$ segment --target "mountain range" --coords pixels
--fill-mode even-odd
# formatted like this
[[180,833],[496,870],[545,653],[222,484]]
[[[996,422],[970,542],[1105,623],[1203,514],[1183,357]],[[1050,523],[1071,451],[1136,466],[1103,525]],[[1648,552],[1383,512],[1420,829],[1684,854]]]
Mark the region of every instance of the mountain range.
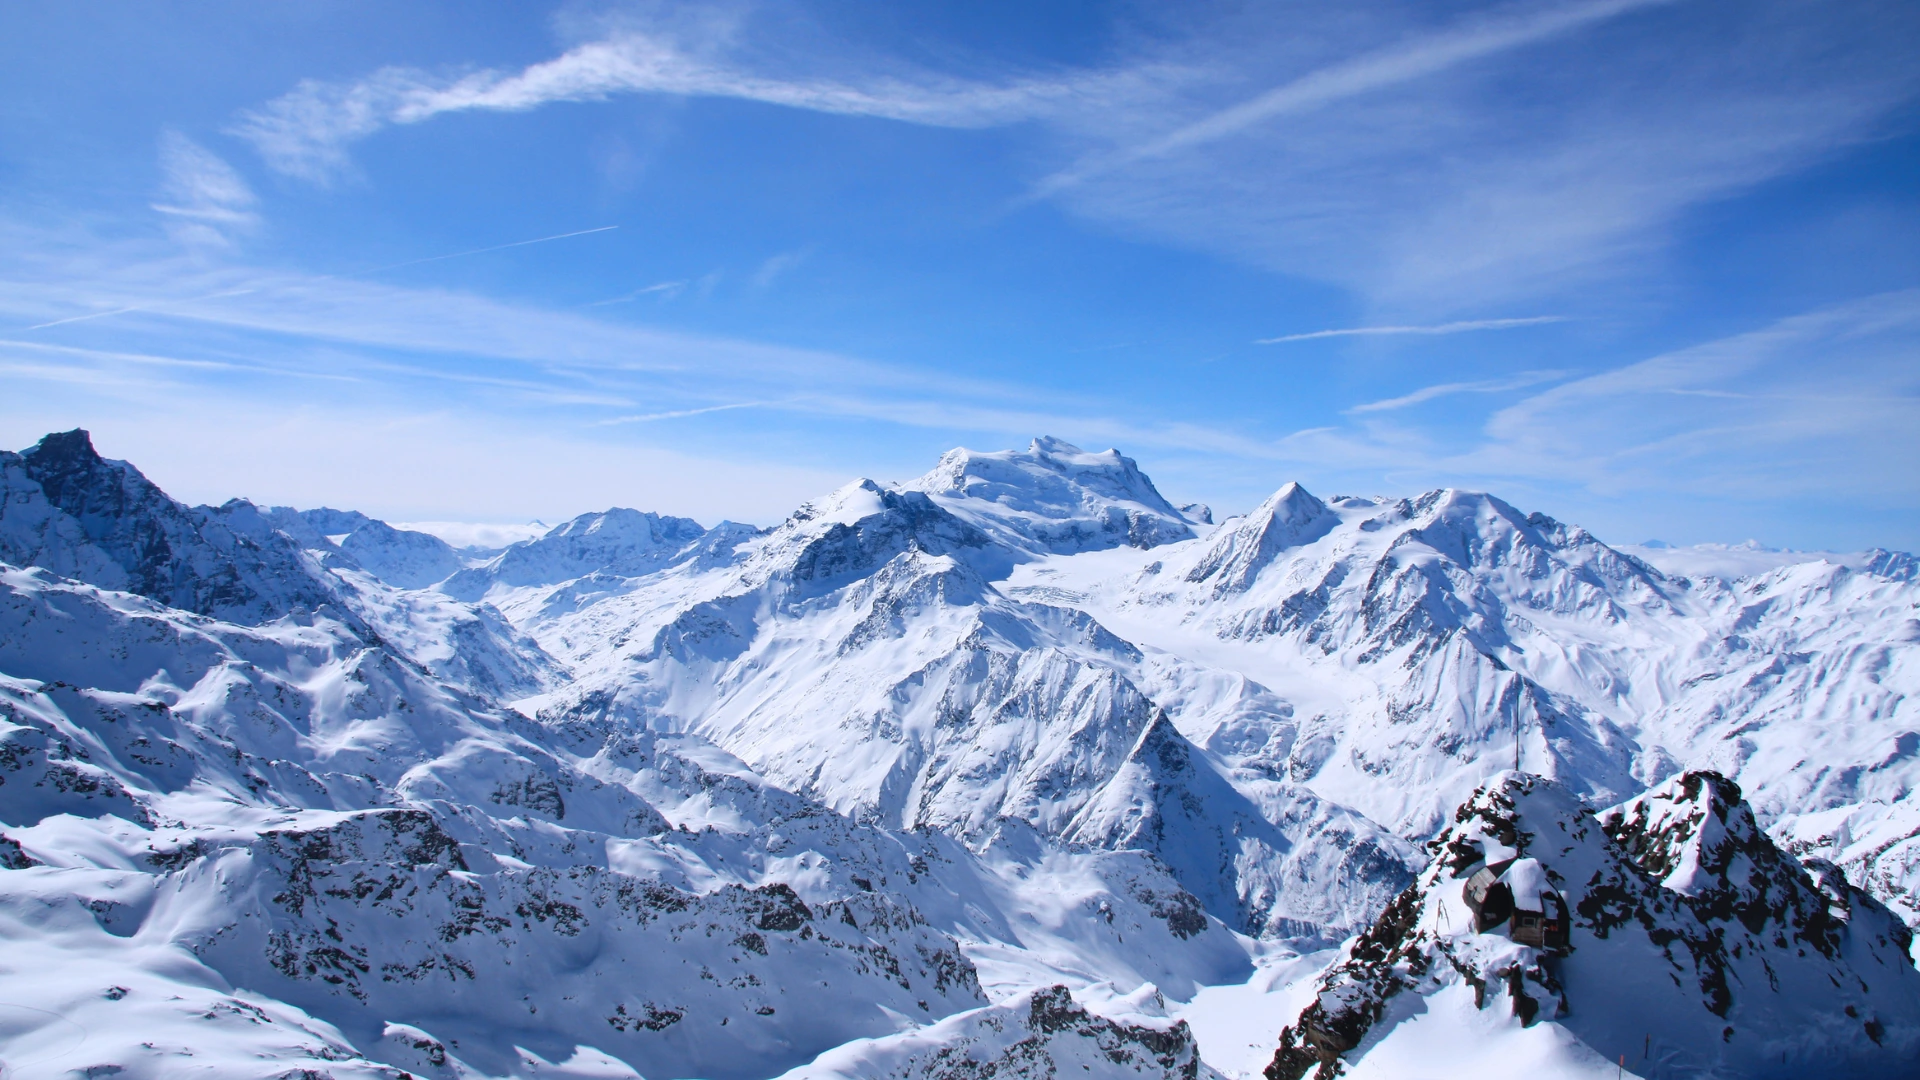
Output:
[[[1131,458],[1042,437],[1023,451],[952,451],[910,483],[850,482],[765,529],[613,508],[498,550],[463,548],[347,510],[183,505],[74,430],[0,457],[0,931],[0,1059],[12,1075],[436,1076],[863,1077],[1411,1075],[1411,1067],[1602,1077],[1901,1075],[1920,1053],[1920,988],[1911,935],[1920,907],[1920,562],[1898,551],[1787,560],[1746,575],[1685,572],[1484,493],[1442,489],[1410,498],[1318,497],[1293,483],[1237,518],[1167,501]],[[1572,929],[1564,951],[1525,944],[1461,906],[1473,872],[1523,863],[1567,900]]]

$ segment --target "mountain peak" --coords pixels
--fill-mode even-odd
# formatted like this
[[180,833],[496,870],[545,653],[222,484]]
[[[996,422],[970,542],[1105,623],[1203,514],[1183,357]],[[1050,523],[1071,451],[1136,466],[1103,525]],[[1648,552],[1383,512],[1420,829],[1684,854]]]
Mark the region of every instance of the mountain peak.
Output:
[[99,458],[98,454],[91,441],[90,432],[82,428],[76,428],[69,431],[47,434],[24,455],[46,458]]
[[669,565],[706,535],[707,529],[690,519],[618,507],[604,511],[581,514],[555,527],[540,537],[511,545],[486,564],[451,576],[442,589],[457,598],[476,600],[495,584],[513,587],[551,585],[597,573],[621,577],[633,577],[653,573]]
[[[1571,790],[1544,778],[1509,771],[1493,778],[1465,802],[1429,848],[1436,860],[1321,977],[1317,993],[1286,1031],[1266,1076],[1274,1080],[1337,1075],[1359,1058],[1401,1061],[1444,1025],[1477,1027],[1479,1054],[1489,1061],[1520,1052],[1526,1028],[1552,1023],[1559,1039],[1587,1046],[1541,1073],[1570,1073],[1577,1057],[1635,1054],[1643,1075],[1871,1075],[1909,1057],[1920,1036],[1920,979],[1906,955],[1905,927],[1861,890],[1829,881],[1854,915],[1849,923],[1831,915],[1832,897],[1752,824],[1737,786],[1714,773],[1690,773],[1647,797],[1596,817]],[[1678,853],[1689,863],[1679,882],[1668,860]]]
[[239,500],[222,507],[188,507],[176,502],[129,463],[101,458],[84,428],[49,434],[25,452],[0,457],[0,556],[0,560],[20,565],[35,565],[103,587],[139,593],[168,605],[219,618],[260,623],[299,605],[311,608],[325,602],[327,594],[293,541],[264,528],[252,504]]
[[[1087,452],[1067,441],[1054,436],[1042,435],[1031,439],[1028,453],[1034,455],[1083,455]],[[1117,450],[1110,449],[1105,453],[1109,455],[1118,456]]]
[[[76,428],[70,431],[48,434],[32,447],[21,453],[20,458],[30,476],[39,483],[49,498],[57,503],[62,501],[69,488],[92,486],[98,482],[100,470],[109,464],[94,448],[88,430]],[[121,471],[139,479],[144,485],[145,479],[132,466],[121,463]]]
[[1334,528],[1340,520],[1326,505],[1297,482],[1287,483],[1245,517],[1226,523],[1212,538],[1186,578],[1191,582],[1213,581],[1216,594],[1245,591],[1264,568],[1284,552],[1316,541]]

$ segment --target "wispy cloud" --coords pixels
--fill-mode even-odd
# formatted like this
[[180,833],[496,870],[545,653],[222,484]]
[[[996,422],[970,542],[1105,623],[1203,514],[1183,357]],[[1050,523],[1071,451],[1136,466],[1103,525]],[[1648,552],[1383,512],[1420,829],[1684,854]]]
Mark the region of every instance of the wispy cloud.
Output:
[[802,48],[752,38],[752,16],[707,35],[635,18],[528,68],[445,73],[392,67],[346,82],[303,81],[285,95],[241,114],[233,127],[278,171],[323,182],[350,170],[350,145],[379,130],[461,111],[515,111],[630,94],[725,98],[958,129],[1029,123],[1038,159],[1061,161],[1030,189],[1073,212],[1128,231],[1354,289],[1373,309],[1432,319],[1497,299],[1592,296],[1595,280],[1633,281],[1625,271],[1646,268],[1683,211],[1801,167],[1861,137],[1920,89],[1920,72],[1909,61],[1917,29],[1902,5],[1844,0],[1818,11],[1784,0],[1713,6],[1666,0],[1559,0],[1498,6],[1465,16],[1367,3],[1196,15],[1179,35],[1135,34],[1105,62],[1033,72],[985,68],[960,76],[823,40]]
[[[1454,416],[1424,424],[1394,411],[1444,394],[1501,390],[1497,382],[1443,384],[1348,411],[1368,416],[1364,426],[1320,428],[1286,439],[1288,455],[1313,469],[1374,470],[1412,485],[1477,483],[1499,491],[1551,489],[1570,502],[1630,497],[1636,506],[1698,519],[1736,502],[1801,516],[1817,505],[1905,509],[1920,505],[1920,478],[1911,467],[1920,449],[1920,289],[1862,298],[1782,319],[1758,329],[1655,356],[1548,387],[1495,410],[1482,427],[1461,427]],[[1710,522],[1692,519],[1688,525],[1715,535]]]
[[1034,195],[1042,198],[1137,161],[1190,149],[1231,136],[1276,117],[1321,108],[1361,95],[1425,77],[1487,56],[1548,39],[1632,10],[1675,0],[1592,0],[1585,2],[1508,8],[1491,16],[1468,20],[1466,24],[1331,64],[1152,139],[1111,152],[1046,177],[1035,186]]
[[[263,277],[240,286],[211,293],[180,298],[145,301],[46,321],[24,327],[29,332],[72,324],[133,314],[162,314],[187,308],[210,301],[248,295],[264,289],[286,289],[289,283],[283,275],[273,278]],[[367,277],[409,267],[615,230],[619,226],[604,226],[560,234],[409,260],[308,279],[312,281],[345,280]]]
[[[13,273],[0,283],[0,314],[73,307],[75,295],[141,296],[163,284],[206,297],[236,277],[268,282],[254,292],[75,326],[55,341],[0,339],[0,369],[26,391],[0,403],[0,423],[22,446],[51,426],[144,433],[123,454],[176,476],[184,492],[395,506],[419,515],[567,513],[608,501],[757,519],[826,485],[829,449],[807,463],[790,449],[849,419],[921,431],[908,441],[1013,445],[1039,431],[1126,449],[1151,463],[1157,478],[1216,497],[1226,474],[1258,494],[1293,474],[1335,489],[1406,491],[1439,484],[1478,484],[1517,498],[1551,489],[1550,511],[1623,491],[1689,500],[1701,516],[1733,499],[1915,505],[1920,489],[1908,463],[1920,458],[1920,292],[1892,293],[1801,315],[1751,332],[1558,383],[1498,408],[1483,429],[1460,421],[1469,410],[1416,412],[1410,406],[1449,395],[1483,395],[1564,378],[1552,371],[1437,384],[1350,410],[1348,421],[1274,437],[1249,428],[837,354],[639,326],[455,292],[309,275],[273,278],[176,254],[169,260],[89,259],[89,274],[105,262],[117,277],[75,283]],[[321,487],[287,487],[292,453],[194,475],[192,456],[212,446],[195,431],[168,450],[165,430],[204,427],[255,447],[298,447],[323,430],[410,462],[406,484],[345,471]],[[466,480],[479,461],[511,478],[532,475],[516,454],[535,454],[566,483],[508,493]],[[245,417],[246,438],[178,417]],[[913,465],[850,459],[836,468],[904,475]],[[686,469],[658,479],[626,480],[620,468]],[[329,450],[329,460],[358,470],[375,456]],[[674,455],[645,448],[672,421]],[[724,419],[758,408],[750,423]]]
[[[69,272],[41,260],[32,273],[0,276],[0,319],[92,305],[101,310],[32,323],[44,333],[85,333],[87,345],[110,340],[112,351],[161,355],[182,342],[220,341],[234,362],[263,377],[324,362],[332,371],[351,370],[371,387],[456,383],[500,394],[496,407],[533,402],[619,408],[613,416],[627,423],[727,411],[708,406],[717,396],[747,403],[806,401],[789,407],[830,414],[835,399],[866,400],[877,417],[904,401],[993,402],[1002,407],[1055,398],[1011,384],[837,353],[596,318],[586,311],[546,308],[445,289],[407,287],[362,277],[275,273],[180,259],[153,261],[128,251],[102,261],[98,249]],[[572,423],[589,424],[609,416],[596,409],[569,415]],[[173,301],[144,299],[168,291],[183,295]],[[660,404],[645,414],[632,408],[638,401]],[[54,338],[49,344],[65,346],[76,338]]]
[[239,173],[218,156],[177,131],[167,130],[160,137],[159,162],[163,178],[162,199],[151,207],[167,218],[169,232],[179,241],[193,245],[227,246],[235,233],[247,232],[258,226],[257,197]]
[[[67,383],[83,380],[103,393],[143,371],[140,394],[152,400],[252,401],[248,409],[348,416],[376,407],[391,412],[397,402],[419,402],[421,409],[462,411],[484,427],[500,421],[579,432],[637,431],[663,422],[716,420],[752,408],[780,414],[770,422],[675,431],[732,445],[773,443],[849,419],[938,434],[940,446],[980,438],[1015,446],[1039,432],[1142,450],[1155,448],[1271,459],[1278,455],[1262,439],[1193,420],[1138,414],[1109,400],[835,353],[594,318],[585,312],[530,306],[452,290],[410,287],[363,278],[275,273],[178,258],[156,262],[117,248],[104,262],[96,243],[71,279],[43,260],[32,277],[0,274],[0,317],[74,307],[79,299],[137,297],[172,288],[190,298],[168,303],[118,303],[126,318],[63,324],[52,332],[77,336],[23,344],[22,371],[64,369]],[[218,368],[122,360],[119,354],[164,357],[177,348],[208,358]],[[245,294],[221,285],[251,283]]]
[[1508,378],[1431,385],[1397,397],[1356,405],[1344,411],[1350,414],[1382,412],[1405,408],[1448,396],[1464,393],[1497,393],[1533,386],[1562,377],[1566,373],[1555,371],[1535,371],[1520,373]]
[[761,262],[749,279],[750,285],[756,289],[764,289],[770,286],[776,279],[804,261],[810,253],[805,250],[779,253],[769,257]]
[[553,102],[597,100],[622,93],[731,98],[828,113],[889,119],[945,127],[981,127],[1029,117],[1045,106],[1081,92],[1073,80],[1035,79],[996,84],[958,80],[920,71],[910,77],[869,77],[856,80],[759,75],[733,63],[697,54],[659,35],[628,29],[608,38],[582,44],[555,58],[515,72],[489,70],[448,77],[410,68],[388,67],[356,81],[334,83],[305,80],[284,96],[241,114],[232,132],[253,142],[269,165],[281,172],[323,183],[349,169],[348,146],[389,125],[418,123],[440,115],[466,111],[527,111]]
[[[1708,429],[1740,428],[1747,432],[1740,443],[1705,444],[1702,451],[1739,457],[1757,449],[1753,441],[1791,441],[1815,435],[1835,437],[1858,448],[1845,456],[1850,464],[1828,476],[1809,469],[1804,479],[1823,484],[1844,482],[1838,473],[1861,474],[1920,457],[1920,339],[1920,288],[1877,295],[1782,319],[1764,328],[1661,355],[1557,386],[1504,408],[1489,421],[1487,433],[1519,460],[1535,454],[1552,467],[1604,468],[1605,461],[1638,454],[1642,447],[1668,447]],[[1905,479],[1896,486],[1920,493],[1920,481]],[[1898,420],[1893,429],[1882,429],[1873,417]],[[1766,471],[1756,460],[1756,475]]]
[[618,225],[607,225],[536,238],[505,243],[456,252],[408,260],[350,272],[340,276],[354,277],[363,276],[435,262],[510,249],[617,230]]
[[1393,325],[1322,330],[1256,340],[1254,344],[1276,344],[1321,339],[1357,336],[1440,335],[1530,326],[1566,321],[1564,316],[1539,316],[1535,317],[1460,321],[1431,325]]
[[[1409,33],[1407,7],[1386,15],[1370,4],[1247,15],[1190,47],[1230,56],[1241,79],[1263,61],[1302,72],[1269,91],[1222,105],[1222,87],[1197,83],[1128,102],[1130,108],[1069,114],[1059,124],[1067,164],[1040,187],[1066,209],[1126,233],[1228,255],[1272,270],[1347,286],[1370,308],[1421,323],[1494,301],[1543,300],[1584,312],[1658,281],[1664,250],[1686,211],[1821,160],[1866,137],[1920,92],[1920,69],[1910,63],[1920,24],[1911,7],[1847,0],[1819,11],[1782,0],[1737,5],[1572,3]],[[1298,59],[1285,51],[1292,41],[1328,54]],[[1262,44],[1238,46],[1228,32]]]
[[665,299],[671,299],[679,295],[689,284],[683,280],[675,280],[656,283],[639,288],[620,296],[589,303],[585,306],[592,307],[605,306],[632,302],[644,296],[657,295]]
[[85,348],[9,339],[0,339],[0,351],[21,351],[44,354],[53,354],[89,360],[129,364],[217,371],[235,371],[239,365],[213,360],[174,357],[155,354]]
[[160,314],[169,309],[214,300],[246,295],[255,291],[251,288],[238,288],[170,301],[163,300],[113,308],[60,318],[27,326],[25,330],[34,331],[76,323],[140,313]]
[[697,416],[741,409],[765,407],[775,403],[755,401],[731,403],[702,407],[613,417],[595,422],[594,426],[612,426],[637,423],[646,423]]

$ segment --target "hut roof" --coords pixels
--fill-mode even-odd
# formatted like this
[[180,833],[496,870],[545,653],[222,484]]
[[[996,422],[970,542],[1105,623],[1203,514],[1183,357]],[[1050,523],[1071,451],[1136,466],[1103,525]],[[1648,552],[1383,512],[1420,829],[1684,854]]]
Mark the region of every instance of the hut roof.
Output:
[[1514,861],[1506,870],[1502,879],[1510,888],[1516,910],[1545,911],[1542,895],[1553,891],[1542,866],[1537,859],[1523,858]]

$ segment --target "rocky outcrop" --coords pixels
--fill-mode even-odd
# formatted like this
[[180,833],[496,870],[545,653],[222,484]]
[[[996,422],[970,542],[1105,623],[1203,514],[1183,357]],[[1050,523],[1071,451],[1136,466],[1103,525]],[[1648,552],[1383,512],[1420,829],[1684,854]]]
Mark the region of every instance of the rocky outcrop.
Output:
[[[1827,872],[1816,878],[1765,839],[1730,781],[1711,773],[1693,773],[1596,817],[1558,784],[1512,773],[1474,793],[1430,847],[1434,863],[1322,977],[1315,1000],[1284,1030],[1268,1080],[1336,1077],[1347,1063],[1377,1052],[1422,1010],[1398,1007],[1398,997],[1470,994],[1475,1008],[1504,1012],[1514,1028],[1554,1022],[1609,1060],[1624,1054],[1640,1076],[1683,1077],[1719,1070],[1752,1077],[1850,1076],[1901,1070],[1920,1047],[1920,975],[1907,955],[1910,935],[1884,907]],[[1519,942],[1516,927],[1477,919],[1463,888],[1479,867],[1509,865],[1532,859],[1572,911],[1570,946],[1562,957]]]

